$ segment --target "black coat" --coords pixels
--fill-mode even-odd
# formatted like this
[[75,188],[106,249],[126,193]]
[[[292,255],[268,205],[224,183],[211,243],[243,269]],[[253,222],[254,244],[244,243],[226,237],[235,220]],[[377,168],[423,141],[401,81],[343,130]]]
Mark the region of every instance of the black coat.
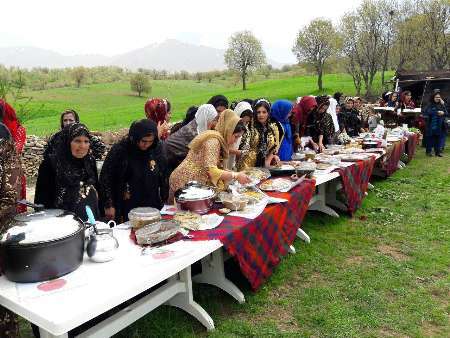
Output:
[[159,141],[151,147],[148,151],[142,152],[126,138],[114,145],[108,154],[103,165],[100,177],[100,194],[104,208],[114,207],[116,210],[116,220],[119,222],[126,221],[130,210],[137,207],[153,207],[158,209],[162,208],[168,197],[169,188],[168,181],[167,162],[163,152],[162,144]]

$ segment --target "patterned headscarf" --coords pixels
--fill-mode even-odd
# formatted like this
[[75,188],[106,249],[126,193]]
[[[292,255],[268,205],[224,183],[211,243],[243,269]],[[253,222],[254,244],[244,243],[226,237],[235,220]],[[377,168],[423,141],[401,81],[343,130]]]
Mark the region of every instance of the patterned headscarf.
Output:
[[145,108],[145,113],[147,118],[154,121],[157,124],[165,122],[167,118],[167,115],[170,110],[170,105],[166,99],[154,98],[152,98],[147,101],[144,108]]
[[198,109],[195,115],[195,119],[197,123],[197,133],[200,134],[205,131],[208,130],[208,124],[216,118],[218,114],[215,108],[212,104],[202,104]]

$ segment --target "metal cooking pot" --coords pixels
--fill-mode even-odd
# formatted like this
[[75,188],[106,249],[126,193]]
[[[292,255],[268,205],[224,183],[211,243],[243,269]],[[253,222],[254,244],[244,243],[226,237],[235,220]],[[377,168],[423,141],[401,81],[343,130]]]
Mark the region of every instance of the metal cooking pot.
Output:
[[[83,223],[78,217],[71,213],[58,209],[43,210],[38,208],[38,211],[16,215],[9,225],[7,231],[1,235],[0,248],[1,265],[3,272],[8,279],[15,282],[39,282],[60,277],[77,269],[81,264],[83,259],[85,239],[85,227]],[[35,230],[42,228],[42,232]]]
[[185,187],[180,189],[175,192],[175,199],[177,204],[181,210],[185,210],[193,212],[200,214],[205,214],[209,212],[213,206],[216,195],[215,190],[213,195],[209,197],[205,198],[193,198],[189,199],[181,197],[185,189],[193,186],[201,189],[205,189],[214,190],[213,188],[194,181],[187,183]]

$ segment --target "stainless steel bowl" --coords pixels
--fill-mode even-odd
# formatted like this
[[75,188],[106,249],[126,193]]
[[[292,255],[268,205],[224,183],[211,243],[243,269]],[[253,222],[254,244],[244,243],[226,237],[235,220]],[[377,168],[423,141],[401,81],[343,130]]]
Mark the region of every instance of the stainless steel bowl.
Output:
[[[193,212],[200,214],[205,214],[209,212],[212,208],[215,199],[217,194],[212,187],[207,186],[196,182],[189,182],[185,187],[180,189],[175,192],[175,198],[176,202],[180,209]],[[199,188],[209,189],[214,191],[213,195],[209,197],[205,198],[185,198],[181,197],[185,189],[193,186]]]

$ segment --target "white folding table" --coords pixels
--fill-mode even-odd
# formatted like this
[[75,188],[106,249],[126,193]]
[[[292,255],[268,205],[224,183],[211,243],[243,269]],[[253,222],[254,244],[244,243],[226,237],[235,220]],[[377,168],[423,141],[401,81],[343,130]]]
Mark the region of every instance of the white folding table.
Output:
[[[118,238],[120,245],[118,255],[115,260],[105,263],[93,263],[86,258],[80,268],[62,278],[67,281],[66,286],[57,291],[43,295],[35,292],[28,293],[23,290],[24,286],[8,281],[4,276],[0,278],[0,304],[38,326],[42,337],[66,337],[69,331],[146,291],[162,282],[167,281],[146,296],[101,322],[83,333],[78,337],[108,337],[118,332],[162,304],[174,306],[184,310],[200,321],[209,331],[214,329],[213,321],[203,308],[193,300],[191,273],[190,268],[192,264],[222,248],[220,241],[179,241],[164,247],[169,253],[160,254],[156,251],[147,255],[142,255],[140,247],[131,242],[128,230],[114,229],[114,235]],[[77,283],[73,282],[77,275]]]

